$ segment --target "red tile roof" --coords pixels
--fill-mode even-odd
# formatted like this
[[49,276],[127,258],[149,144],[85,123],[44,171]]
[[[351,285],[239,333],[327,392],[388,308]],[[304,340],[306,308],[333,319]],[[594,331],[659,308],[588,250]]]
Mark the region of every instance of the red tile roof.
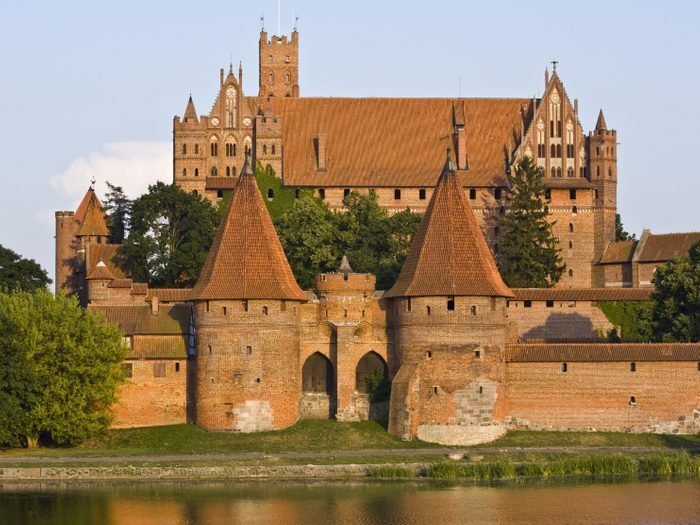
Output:
[[188,300],[193,289],[187,288],[178,289],[172,288],[163,288],[157,289],[149,288],[147,298],[146,296],[146,301],[150,301],[153,296],[158,297],[160,302],[184,302]]
[[306,301],[307,297],[297,284],[290,268],[247,159],[242,172],[199,278],[190,296],[191,300],[216,299],[282,299]]
[[503,281],[463,191],[459,184],[453,165],[449,159],[446,163],[396,283],[384,296],[389,298],[403,296],[495,296],[512,297],[512,293]]
[[654,290],[653,288],[593,288],[589,289],[543,288],[515,288],[511,290],[515,294],[514,300],[523,300],[544,301],[548,300],[563,301],[640,301],[649,299]]
[[99,236],[105,236],[109,235],[109,231],[106,225],[105,218],[105,214],[99,201],[93,189],[90,188],[78,209],[76,213],[76,219],[80,213],[80,226],[76,235],[81,236],[94,235]]
[[[515,147],[515,137],[520,133],[522,114],[530,114],[531,99],[412,99],[390,98],[277,98],[272,101],[274,114],[281,117],[283,145],[283,178],[286,185],[321,187],[435,187],[446,147],[453,147],[453,105],[463,103],[465,109],[468,170],[459,175],[463,186],[505,185],[506,153],[508,146]],[[326,141],[326,171],[318,171],[316,143],[320,134],[324,134]]]
[[88,309],[98,315],[102,315],[109,323],[118,324],[123,332],[128,335],[183,335],[189,333],[189,305],[185,304],[160,305],[157,315],[151,314],[151,306],[147,304],[138,305],[89,305]]
[[680,256],[687,256],[691,245],[695,242],[700,241],[700,232],[691,232],[687,233],[655,234],[650,234],[642,250],[639,258],[639,262],[648,262],[669,261]]
[[694,343],[557,343],[553,344],[541,343],[533,344],[510,344],[506,346],[506,362],[594,362],[647,361],[700,361],[700,344]]
[[636,248],[638,244],[638,240],[629,240],[627,241],[621,241],[611,242],[607,247],[600,260],[600,264],[607,264],[631,262]]
[[88,245],[88,255],[87,259],[89,263],[88,274],[95,266],[101,260],[105,263],[110,271],[116,279],[124,279],[126,276],[124,272],[117,263],[117,252],[120,246],[117,244],[102,244],[92,243]]
[[552,189],[588,189],[592,188],[592,183],[584,178],[567,178],[544,178],[544,184],[545,188]]
[[238,177],[214,177],[206,176],[205,189],[209,190],[214,189],[234,189],[237,183]]
[[161,336],[155,337],[149,337],[145,338],[139,337],[134,337],[132,352],[128,355],[127,359],[136,359],[140,358],[147,359],[187,359],[187,353],[188,337],[174,336]]
[[99,260],[97,264],[92,269],[88,271],[87,276],[87,280],[114,280],[114,276],[108,268],[104,261]]

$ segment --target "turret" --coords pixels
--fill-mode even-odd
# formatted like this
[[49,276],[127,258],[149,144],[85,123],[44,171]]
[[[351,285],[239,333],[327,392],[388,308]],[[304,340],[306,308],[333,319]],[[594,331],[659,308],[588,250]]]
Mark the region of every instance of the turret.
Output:
[[86,302],[96,304],[107,302],[109,298],[109,285],[115,278],[107,266],[101,258],[93,269],[89,270],[86,277],[88,290]]
[[210,429],[248,432],[283,428],[296,422],[299,416],[299,305],[308,298],[296,283],[253,175],[250,158],[246,156],[243,172],[237,182],[231,199],[197,283],[191,293],[196,331],[197,395],[196,420],[198,425]]
[[[502,279],[468,202],[449,154],[435,190],[396,283],[383,297],[390,299],[395,337],[394,350],[401,365],[392,387],[389,432],[406,437],[420,435],[420,427],[427,424],[425,440],[440,441],[432,433],[430,425],[443,425],[455,421],[467,425],[502,423],[504,410],[504,374],[503,361],[506,332],[505,301],[513,295]],[[475,407],[485,417],[479,418],[468,415]],[[478,407],[467,406],[478,401]]]
[[271,36],[269,41],[267,33],[263,30],[260,34],[259,49],[259,95],[261,99],[273,97],[299,97],[298,53],[299,33],[295,30],[291,33],[291,41],[285,36]]

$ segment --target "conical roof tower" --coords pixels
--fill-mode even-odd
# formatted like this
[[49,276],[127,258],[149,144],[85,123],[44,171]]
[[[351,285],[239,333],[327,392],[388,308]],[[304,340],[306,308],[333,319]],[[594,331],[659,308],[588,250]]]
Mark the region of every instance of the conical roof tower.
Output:
[[601,109],[598,117],[595,129],[598,130],[607,130],[607,126],[603,112],[603,110]]
[[77,233],[78,236],[108,236],[109,232],[105,220],[105,214],[100,202],[95,193],[91,186],[78,208],[76,215],[76,219],[81,223]]
[[184,115],[184,121],[187,122],[191,121],[197,124],[198,120],[197,115],[193,101],[192,97],[190,94]]
[[225,214],[198,280],[190,296],[190,300],[271,299],[306,301],[307,297],[297,284],[287,260],[258,187],[250,165],[250,160],[247,155],[242,171]]
[[491,253],[470,207],[458,178],[448,150],[448,155],[437,185],[397,281],[383,297],[440,296],[470,296],[513,297],[512,292],[502,280]]

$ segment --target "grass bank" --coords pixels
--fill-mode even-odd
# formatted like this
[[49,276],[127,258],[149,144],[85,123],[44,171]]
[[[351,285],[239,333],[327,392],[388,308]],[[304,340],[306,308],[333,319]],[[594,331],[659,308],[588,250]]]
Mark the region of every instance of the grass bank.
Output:
[[531,480],[570,477],[589,477],[596,478],[623,477],[644,479],[665,478],[685,478],[700,479],[700,457],[682,453],[650,454],[636,456],[625,454],[598,454],[562,455],[554,459],[517,462],[505,457],[479,463],[461,462],[440,462],[431,464],[424,469],[409,469],[398,466],[385,466],[368,469],[368,476],[378,479],[409,479],[424,478],[440,480],[462,480],[476,482],[485,482]]

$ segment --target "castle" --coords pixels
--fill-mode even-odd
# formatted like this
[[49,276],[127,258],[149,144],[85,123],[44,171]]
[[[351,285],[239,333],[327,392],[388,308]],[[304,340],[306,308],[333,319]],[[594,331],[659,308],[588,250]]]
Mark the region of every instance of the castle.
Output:
[[[286,428],[302,418],[385,419],[392,434],[446,444],[469,444],[493,440],[510,428],[694,433],[700,431],[700,344],[609,344],[600,338],[612,325],[598,307],[598,301],[645,300],[652,290],[641,275],[681,251],[697,234],[654,242],[647,231],[639,241],[614,242],[616,202],[616,132],[608,129],[601,111],[595,131],[585,136],[556,71],[547,79],[543,99],[303,99],[298,94],[298,32],[288,39],[261,33],[259,96],[243,97],[241,75],[221,74],[220,92],[210,115],[198,117],[191,98],[183,117],[174,120],[174,183],[215,201],[231,191],[230,202],[196,286],[192,290],[155,289],[124,276],[115,260],[117,246],[108,244],[104,214],[92,188],[75,212],[56,212],[56,287],[77,293],[90,310],[121,326],[131,352],[124,364],[128,377],[113,408],[115,427],[191,422],[208,429],[249,432]],[[337,210],[349,190],[375,191],[381,204],[392,210],[409,208],[425,213],[397,282],[389,291],[376,291],[374,275],[355,273],[345,258],[337,272],[318,275],[313,290],[302,291],[296,283],[252,173],[255,160],[271,167],[287,186],[315,188],[316,195]],[[490,222],[505,207],[506,174],[522,156],[530,156],[545,169],[550,207],[569,273],[555,289],[509,289],[502,281],[493,258],[498,233]],[[385,396],[376,396],[369,386],[378,380],[391,384]]]

